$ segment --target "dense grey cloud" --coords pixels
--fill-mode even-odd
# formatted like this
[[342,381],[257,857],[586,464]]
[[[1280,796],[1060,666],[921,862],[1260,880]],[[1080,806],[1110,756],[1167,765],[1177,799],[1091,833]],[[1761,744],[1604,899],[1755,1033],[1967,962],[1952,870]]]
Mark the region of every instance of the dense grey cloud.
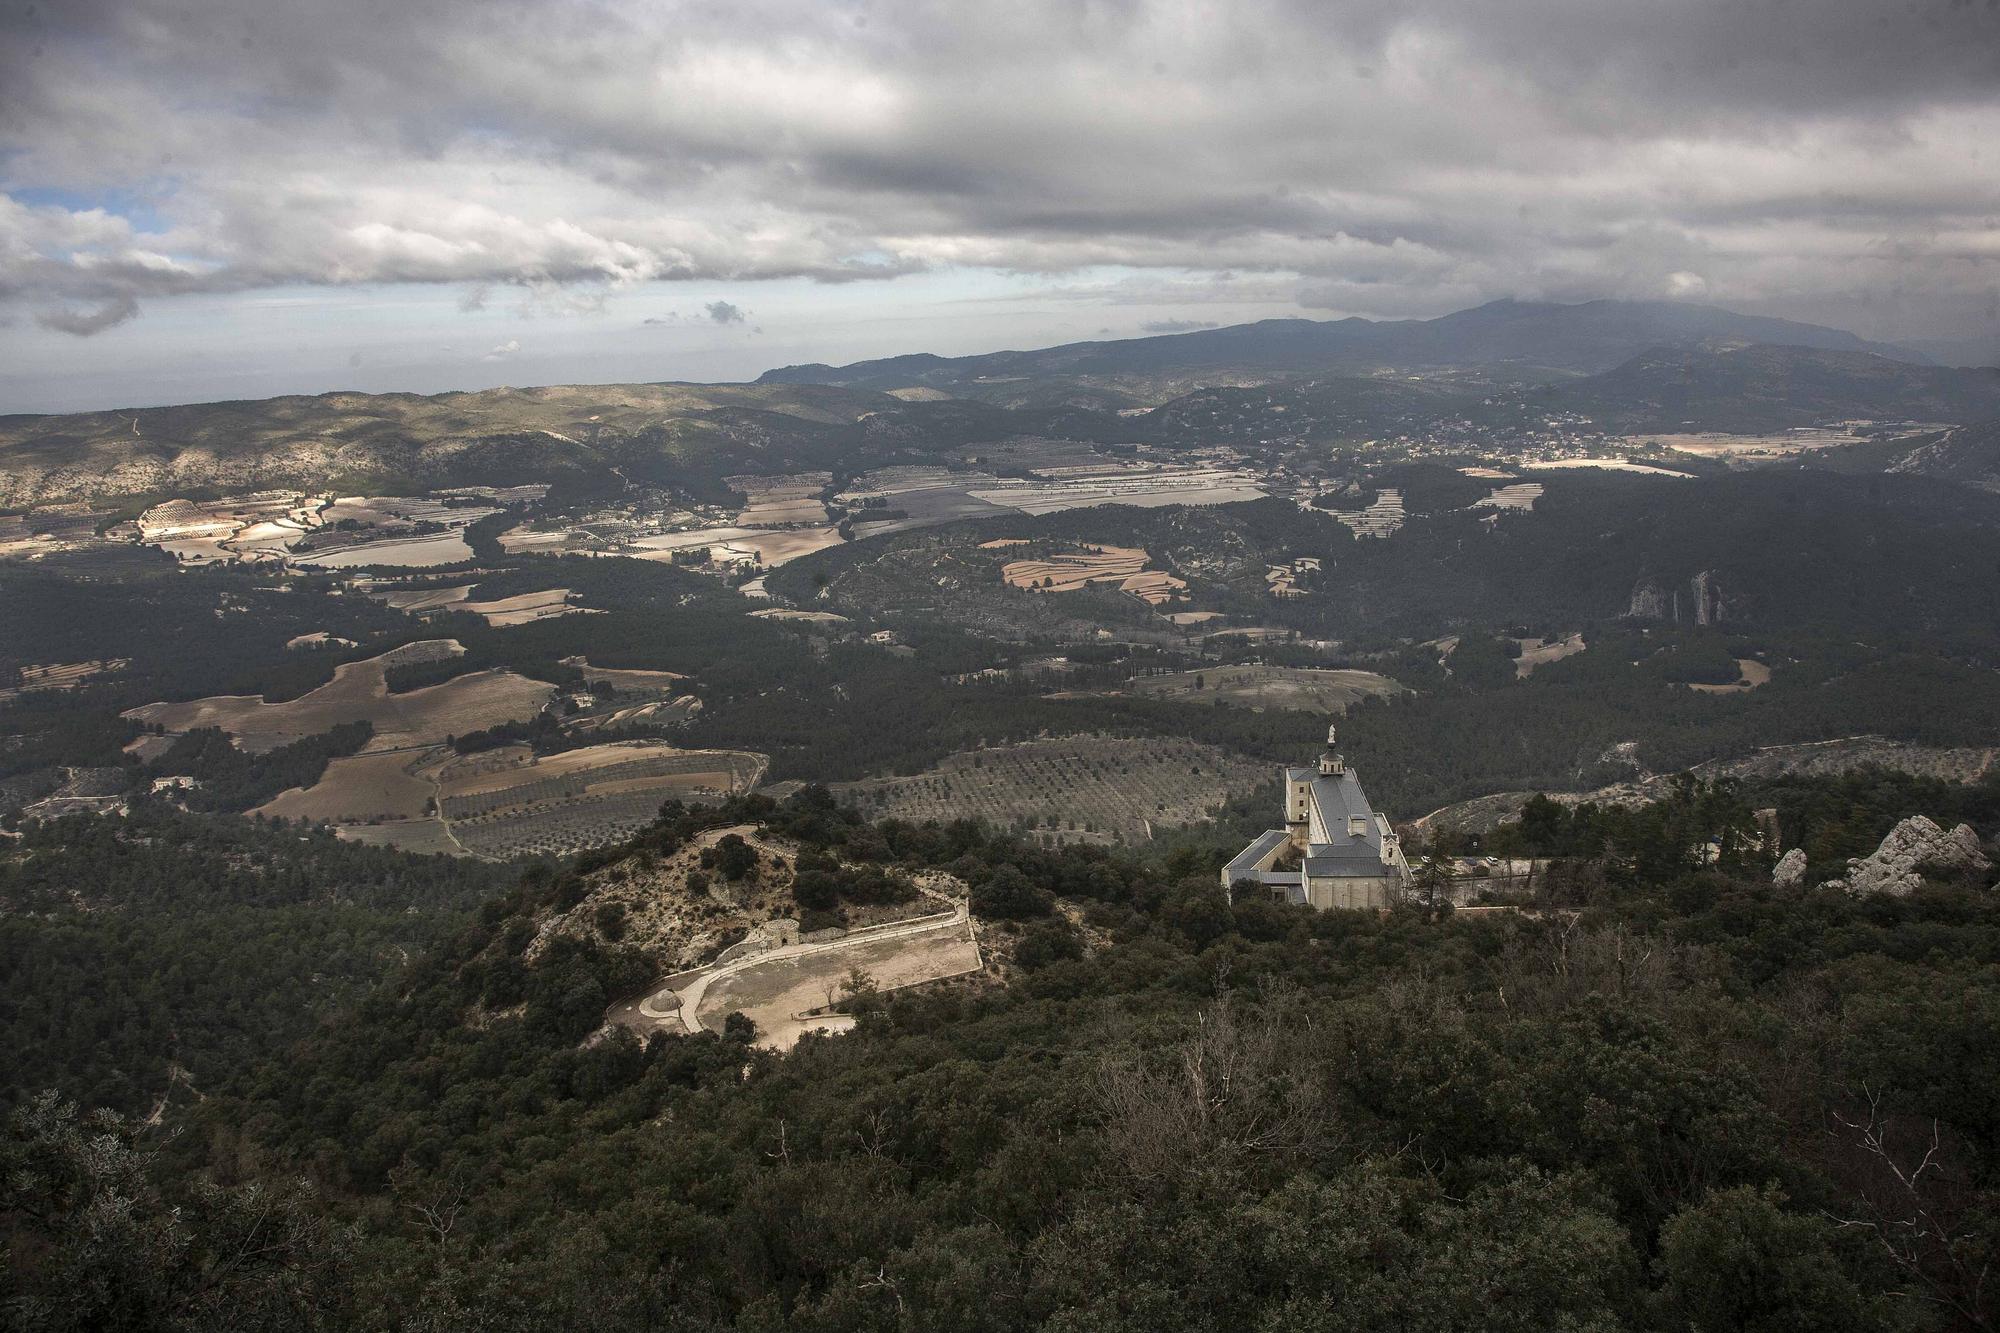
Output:
[[587,309],[607,291],[654,281],[872,280],[955,265],[1053,276],[1104,268],[1232,276],[1218,292],[1277,283],[1309,310],[1394,315],[1432,313],[1496,296],[1685,296],[1802,314],[1888,312],[1974,331],[2000,288],[2000,6],[1988,0],[1304,0],[933,3],[404,0],[277,6],[262,0],[19,0],[0,14],[0,305],[31,312],[44,328],[87,336],[179,294],[374,283],[462,284],[468,310],[507,289],[537,310]]
[[705,304],[703,308],[708,319],[718,325],[740,324],[746,322],[746,312],[740,307],[723,299]]

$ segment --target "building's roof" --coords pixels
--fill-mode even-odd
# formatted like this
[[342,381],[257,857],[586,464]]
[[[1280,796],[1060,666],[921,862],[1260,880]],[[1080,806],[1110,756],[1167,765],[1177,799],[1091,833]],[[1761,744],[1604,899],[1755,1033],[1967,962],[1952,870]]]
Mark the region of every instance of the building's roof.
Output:
[[1293,782],[1309,781],[1317,775],[1317,769],[1310,766],[1301,766],[1297,767],[1288,767],[1285,771],[1286,781]]
[[1260,835],[1226,865],[1224,873],[1230,882],[1240,878],[1259,879],[1265,874],[1279,873],[1258,870],[1258,863],[1262,861],[1289,838],[1285,830],[1268,830]]
[[[1314,777],[1309,790],[1309,799],[1318,812],[1328,841],[1311,843],[1307,850],[1305,867],[1308,874],[1316,876],[1367,876],[1399,874],[1384,858],[1381,825],[1352,769],[1338,773]],[[1349,834],[1349,819],[1359,817],[1362,822],[1362,833]]]

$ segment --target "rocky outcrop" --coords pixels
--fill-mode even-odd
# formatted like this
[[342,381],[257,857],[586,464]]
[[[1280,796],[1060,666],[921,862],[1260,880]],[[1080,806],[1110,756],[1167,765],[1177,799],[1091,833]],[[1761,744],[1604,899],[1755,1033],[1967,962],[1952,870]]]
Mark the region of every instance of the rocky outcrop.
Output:
[[1705,570],[1695,575],[1684,584],[1666,585],[1651,577],[1640,580],[1633,588],[1628,601],[1627,618],[1657,620],[1680,624],[1685,616],[1698,626],[1719,625],[1726,617],[1726,606],[1718,576],[1713,570]]
[[1695,623],[1699,626],[1708,626],[1721,623],[1725,617],[1724,603],[1718,579],[1713,571],[1701,571],[1690,582]]
[[1966,823],[1947,831],[1925,816],[1904,818],[1885,838],[1875,853],[1866,858],[1850,858],[1847,875],[1822,886],[1842,889],[1857,896],[1880,894],[1904,896],[1921,887],[1927,875],[1942,876],[1989,870],[1991,864],[1982,849],[1977,833]]
[[[1766,779],[1787,774],[1828,777],[1875,766],[1960,783],[1974,782],[2000,765],[2000,747],[1931,747],[1890,740],[1880,736],[1863,735],[1827,741],[1767,747],[1737,758],[1705,762],[1689,771],[1702,778]],[[1608,747],[1597,757],[1600,765],[1623,765],[1635,773],[1633,780],[1573,793],[1547,791],[1551,798],[1567,805],[1584,802],[1629,807],[1664,798],[1670,792],[1672,777],[1645,774],[1633,742]],[[1517,817],[1533,791],[1496,793],[1445,807],[1413,822],[1417,837],[1443,830],[1476,835]]]
[[1668,595],[1657,582],[1647,579],[1636,584],[1631,593],[1626,614],[1627,618],[1663,620],[1669,619],[1670,604]]
[[1773,874],[1773,885],[1781,889],[1793,889],[1803,882],[1807,868],[1807,858],[1803,849],[1794,848],[1784,854],[1775,867]]

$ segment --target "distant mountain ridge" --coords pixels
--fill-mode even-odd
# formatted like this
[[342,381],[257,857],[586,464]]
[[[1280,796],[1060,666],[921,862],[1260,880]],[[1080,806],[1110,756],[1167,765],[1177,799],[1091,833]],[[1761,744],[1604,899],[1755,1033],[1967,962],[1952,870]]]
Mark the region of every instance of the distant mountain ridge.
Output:
[[1606,372],[1648,349],[1709,343],[1776,344],[1874,355],[1913,364],[1928,364],[1928,357],[1905,348],[1871,342],[1844,330],[1684,303],[1604,300],[1572,304],[1502,300],[1433,319],[1392,321],[1278,319],[1201,331],[952,358],[915,354],[834,367],[817,364],[774,368],[757,381],[764,384],[813,384],[882,390],[927,388],[973,396],[1005,398],[1008,383],[1025,379],[1117,380],[1132,377],[1170,377],[1221,373],[1274,375],[1401,368],[1503,369],[1558,378]]
[[1725,348],[1706,345],[1650,348],[1606,372],[1547,389],[1550,402],[1616,429],[1772,431],[1845,418],[1963,423],[2000,415],[2000,370],[1919,365],[1866,352],[1767,344]]

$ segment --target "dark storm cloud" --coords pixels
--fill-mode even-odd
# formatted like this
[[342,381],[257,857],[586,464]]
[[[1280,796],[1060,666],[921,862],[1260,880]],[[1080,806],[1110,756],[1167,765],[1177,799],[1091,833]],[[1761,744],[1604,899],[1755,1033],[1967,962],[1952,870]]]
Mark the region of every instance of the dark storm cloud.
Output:
[[348,5],[271,5],[261,0],[63,0],[0,12],[0,301],[36,311],[44,326],[85,333],[150,297],[277,286],[394,282],[463,284],[474,307],[498,288],[557,309],[619,286],[657,280],[874,279],[952,264],[1056,275],[1099,266],[1289,277],[1307,304],[1366,313],[1420,313],[1498,295],[1686,295],[1747,304],[1978,308],[1994,290],[2000,233],[2000,6],[1988,0],[1349,0],[1250,0],[1224,8],[1188,3],[869,4],[807,3],[549,5],[528,0],[370,0]]
[[36,317],[37,323],[46,328],[78,336],[90,336],[113,327],[136,316],[138,312],[137,302],[133,297],[126,295],[111,298],[95,309],[81,310],[56,309],[40,312]]

